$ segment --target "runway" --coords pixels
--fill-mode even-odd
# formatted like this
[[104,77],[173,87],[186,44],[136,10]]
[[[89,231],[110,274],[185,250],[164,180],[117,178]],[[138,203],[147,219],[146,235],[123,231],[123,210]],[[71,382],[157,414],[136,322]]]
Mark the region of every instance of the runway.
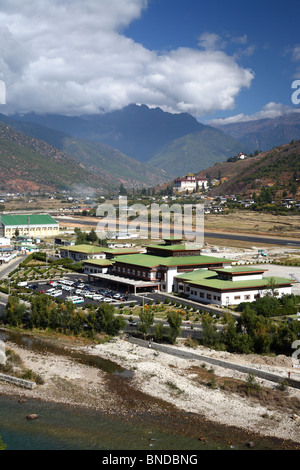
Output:
[[[244,241],[256,244],[260,243],[261,244],[283,246],[287,247],[288,246],[297,248],[300,248],[300,239],[299,241],[287,238],[276,238],[260,236],[254,236],[239,234],[232,234],[217,232],[212,232],[204,231],[204,238],[211,238],[227,240],[231,240]],[[82,219],[55,218],[61,224],[78,224],[79,228],[81,226],[97,227],[98,221],[87,221]],[[171,228],[171,234],[174,235],[174,230],[173,232]],[[162,232],[161,227],[158,231]],[[116,225],[117,229],[119,228],[117,223]]]

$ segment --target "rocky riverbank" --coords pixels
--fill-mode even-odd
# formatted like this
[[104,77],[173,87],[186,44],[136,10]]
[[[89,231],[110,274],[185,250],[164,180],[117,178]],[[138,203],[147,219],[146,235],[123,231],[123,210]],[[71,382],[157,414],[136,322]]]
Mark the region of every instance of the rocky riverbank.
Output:
[[[300,448],[300,391],[285,387],[280,390],[277,384],[257,379],[250,387],[248,378],[243,374],[220,367],[211,368],[208,362],[184,359],[133,344],[122,337],[108,343],[96,345],[65,345],[66,349],[79,351],[91,356],[110,360],[124,368],[116,373],[108,373],[98,368],[76,360],[70,356],[39,351],[34,351],[8,341],[5,345],[12,349],[21,359],[24,367],[43,378],[43,382],[33,390],[22,390],[8,384],[0,383],[0,393],[25,398],[31,398],[76,406],[92,408],[111,415],[144,422],[151,422],[162,427],[166,426],[204,440],[212,432],[233,443],[236,438],[246,442],[255,439],[268,448]],[[278,358],[230,355],[226,353],[220,353],[199,347],[198,351],[203,355],[226,358],[232,362],[249,365],[287,377],[288,373],[296,374],[290,359],[282,356]],[[184,345],[175,346],[186,349]]]

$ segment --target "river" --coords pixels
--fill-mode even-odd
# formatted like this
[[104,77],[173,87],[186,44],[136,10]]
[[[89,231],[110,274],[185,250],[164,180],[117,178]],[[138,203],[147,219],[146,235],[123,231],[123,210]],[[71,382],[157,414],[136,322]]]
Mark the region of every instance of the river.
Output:
[[[0,434],[8,450],[104,450],[117,451],[121,450],[132,451],[142,450],[153,451],[186,451],[247,449],[246,443],[254,440],[256,449],[272,450],[287,448],[278,439],[265,439],[234,429],[227,428],[213,424],[183,412],[171,414],[169,412],[164,416],[151,416],[145,411],[144,415],[128,419],[118,415],[108,416],[100,412],[79,407],[69,406],[29,399],[22,403],[18,402],[18,396],[0,396]],[[110,375],[111,379],[120,385],[120,381],[130,381],[131,372],[111,362],[100,358],[69,351],[62,347],[30,336],[0,331],[0,340],[7,340],[35,351],[39,350],[70,355],[76,360],[101,369]],[[26,419],[27,414],[36,413],[40,417],[32,421]],[[204,441],[200,440],[199,436],[206,436]]]

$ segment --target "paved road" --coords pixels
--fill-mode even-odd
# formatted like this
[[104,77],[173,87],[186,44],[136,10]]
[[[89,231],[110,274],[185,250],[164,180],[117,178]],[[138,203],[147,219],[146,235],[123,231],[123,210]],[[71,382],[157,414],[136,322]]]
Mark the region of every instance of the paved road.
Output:
[[24,259],[26,259],[26,256],[20,256],[18,257],[6,264],[1,265],[0,268],[0,279],[5,279],[9,274],[10,273],[15,270]]
[[243,235],[233,234],[229,234],[210,232],[205,232],[205,237],[209,238],[213,238],[229,240],[237,240],[250,242],[254,244],[258,243],[275,245],[286,246],[300,247],[300,241],[291,240],[287,238],[275,238],[263,237]]

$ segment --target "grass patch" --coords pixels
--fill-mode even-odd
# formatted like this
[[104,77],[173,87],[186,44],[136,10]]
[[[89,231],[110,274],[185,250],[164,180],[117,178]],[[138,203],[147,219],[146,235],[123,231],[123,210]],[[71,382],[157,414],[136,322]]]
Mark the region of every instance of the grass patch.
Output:
[[178,387],[177,386],[177,385],[170,381],[167,381],[166,384],[171,391],[178,395],[185,393],[182,391],[184,390],[182,390]]
[[[288,396],[288,387],[284,383],[278,385],[276,389],[264,387],[257,383],[255,376],[249,374],[247,380],[245,381],[229,377],[222,377],[214,375],[213,384],[221,390],[225,392],[247,398],[255,403],[259,403],[270,410],[279,410],[299,414],[300,412],[300,400],[297,398]],[[199,384],[211,386],[212,378],[212,371],[207,370],[206,366],[194,366],[188,370],[197,375],[194,380]]]

